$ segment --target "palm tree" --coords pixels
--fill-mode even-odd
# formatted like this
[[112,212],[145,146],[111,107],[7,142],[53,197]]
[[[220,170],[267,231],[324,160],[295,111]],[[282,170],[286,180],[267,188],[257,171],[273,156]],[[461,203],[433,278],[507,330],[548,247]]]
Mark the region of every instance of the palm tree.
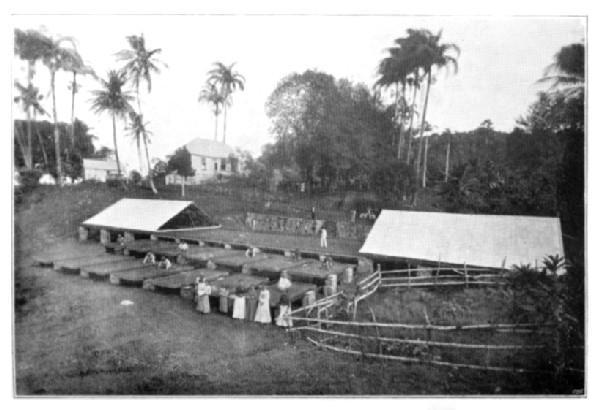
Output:
[[48,42],[47,38],[35,30],[31,30],[23,31],[19,29],[14,29],[14,53],[23,60],[27,61],[27,84],[24,86],[19,83],[15,83],[20,95],[15,98],[15,102],[20,102],[26,114],[27,122],[27,142],[23,149],[23,154],[25,162],[25,166],[30,169],[33,167],[32,154],[32,109],[34,118],[36,113],[44,111],[39,104],[39,99],[41,99],[38,88],[33,86],[32,81],[35,74],[35,66],[38,60],[42,58]]
[[227,103],[231,103],[232,95],[238,88],[243,91],[245,83],[245,78],[240,74],[234,70],[235,62],[227,66],[220,62],[216,62],[213,69],[209,71],[208,82],[219,86],[222,95],[226,103],[223,106],[223,143],[226,143]]
[[[402,48],[388,48],[389,55],[380,62],[378,69],[379,78],[376,81],[375,86],[383,88],[395,87],[395,120],[399,126],[397,154],[399,160],[401,153],[402,132],[405,118],[407,117],[407,106],[405,94],[407,83],[407,79],[410,68],[406,61],[407,57]],[[392,147],[394,143],[394,138],[392,138]]]
[[[27,116],[27,141],[24,145],[20,138],[16,138],[22,153],[26,168],[33,169],[32,144],[32,111],[34,120],[37,113],[46,114],[46,112],[41,105],[40,100],[44,97],[39,93],[39,89],[30,83],[26,87],[17,81],[14,84],[19,92],[19,95],[13,98],[15,103],[20,103]],[[42,143],[42,149],[44,153],[44,159],[47,164],[47,160],[44,148]]]
[[79,90],[79,86],[77,82],[77,75],[91,75],[97,78],[93,69],[85,64],[82,58],[78,52],[75,50],[66,58],[64,69],[72,73],[72,80],[69,85],[69,89],[71,92],[71,117],[70,136],[72,148],[75,144],[75,95]]
[[[146,158],[147,163],[146,164],[149,170],[151,169],[149,154],[146,141],[149,142],[149,137],[152,133],[147,129],[147,124],[143,120],[143,116],[132,109],[128,112],[130,123],[128,129],[129,133],[139,145],[139,141],[143,138],[144,142]],[[150,172],[148,176],[150,180],[151,185],[154,191],[154,187],[152,179]]]
[[109,112],[112,116],[113,132],[113,140],[119,176],[121,174],[121,170],[119,158],[116,131],[116,122],[117,118],[124,119],[127,113],[133,110],[130,101],[134,100],[131,95],[124,91],[123,88],[126,82],[123,73],[113,70],[108,73],[108,80],[99,79],[102,85],[102,89],[93,91],[92,109],[97,113]]
[[544,77],[537,82],[552,82],[551,88],[556,88],[561,86],[565,86],[568,93],[576,92],[583,89],[583,85],[585,81],[585,46],[581,43],[575,43],[561,48],[554,56],[554,62],[545,69]]
[[[50,81],[52,101],[52,113],[54,125],[54,139],[57,175],[59,186],[63,186],[62,173],[62,166],[60,146],[60,135],[57,116],[56,105],[56,73],[60,70],[64,70],[73,58],[74,53],[76,53],[75,43],[73,37],[59,37],[53,38],[37,32],[38,39],[41,45],[42,62],[48,69],[50,73]],[[64,44],[70,44],[70,48],[63,47]]]
[[[117,53],[118,59],[127,62],[122,70],[133,83],[135,90],[139,117],[143,116],[142,112],[140,94],[140,86],[141,82],[146,82],[148,93],[151,93],[152,83],[152,73],[160,74],[159,64],[166,68],[166,64],[157,59],[156,56],[163,50],[159,48],[150,50],[147,49],[143,33],[139,36],[133,35],[126,38],[129,44],[130,49],[123,50]],[[149,140],[147,134],[147,130],[143,128],[142,138],[145,148],[148,163],[149,163],[148,150],[147,144]],[[152,176],[152,169],[148,166],[148,176],[150,187],[155,194],[157,193]],[[140,143],[138,139],[138,156],[140,159],[140,171],[142,171]]]
[[213,112],[215,116],[215,121],[214,138],[216,142],[217,140],[218,117],[221,112],[222,107],[228,102],[224,97],[215,84],[207,82],[201,91],[198,100],[200,102],[205,102],[213,105]]
[[[442,33],[441,29],[437,35],[433,35],[430,31],[422,29],[423,30],[409,30],[409,37],[413,37],[410,42],[412,54],[416,61],[416,65],[421,68],[427,81],[426,83],[425,98],[422,111],[420,133],[420,145],[422,140],[425,129],[427,111],[431,86],[433,78],[433,69],[440,69],[452,66],[455,74],[458,70],[458,66],[457,59],[460,54],[460,49],[457,45],[450,43],[440,43]],[[428,137],[425,137],[425,145],[423,162],[422,187],[426,188]],[[456,57],[450,54],[450,52],[456,53]],[[420,163],[420,156],[416,161]]]

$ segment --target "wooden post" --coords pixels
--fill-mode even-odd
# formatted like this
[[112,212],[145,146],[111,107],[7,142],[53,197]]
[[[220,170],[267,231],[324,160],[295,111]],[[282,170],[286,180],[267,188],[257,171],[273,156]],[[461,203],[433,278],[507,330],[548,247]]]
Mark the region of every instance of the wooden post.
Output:
[[468,276],[468,272],[466,262],[464,264],[465,281],[465,285],[468,290],[468,283],[469,281]]
[[408,286],[410,289],[411,285],[411,266],[409,263],[408,272]]

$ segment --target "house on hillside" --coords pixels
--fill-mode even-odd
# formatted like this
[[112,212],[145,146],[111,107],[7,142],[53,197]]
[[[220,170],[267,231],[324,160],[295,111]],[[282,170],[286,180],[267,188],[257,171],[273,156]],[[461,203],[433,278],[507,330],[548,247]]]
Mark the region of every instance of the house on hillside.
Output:
[[84,180],[94,180],[102,182],[106,182],[108,176],[114,176],[118,175],[118,169],[117,164],[115,158],[108,157],[103,159],[93,158],[83,158]]
[[[189,142],[185,146],[191,156],[192,167],[195,171],[195,176],[186,178],[184,183],[188,185],[200,184],[205,181],[223,176],[227,177],[239,173],[239,161],[233,148],[221,142],[205,139],[198,138]],[[167,175],[165,179],[165,184],[181,184],[181,177],[174,172]]]

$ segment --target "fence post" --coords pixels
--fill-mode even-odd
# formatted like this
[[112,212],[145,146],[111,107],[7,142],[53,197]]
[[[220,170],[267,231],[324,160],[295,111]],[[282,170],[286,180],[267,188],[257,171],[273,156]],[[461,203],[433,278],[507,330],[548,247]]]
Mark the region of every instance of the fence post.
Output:
[[411,285],[411,266],[409,263],[408,272],[408,286],[410,289]]
[[464,264],[465,285],[468,290],[468,281],[469,283],[468,276],[468,272],[466,264],[466,261]]

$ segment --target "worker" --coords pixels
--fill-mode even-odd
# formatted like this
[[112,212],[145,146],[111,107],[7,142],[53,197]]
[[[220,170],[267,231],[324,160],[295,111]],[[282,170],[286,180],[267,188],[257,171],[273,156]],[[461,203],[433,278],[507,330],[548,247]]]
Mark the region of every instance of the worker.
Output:
[[196,310],[204,314],[210,313],[210,307],[209,298],[211,291],[211,287],[206,283],[206,279],[204,278],[196,278],[196,291],[197,303]]
[[327,248],[327,231],[324,227],[322,228],[321,229],[320,242],[320,246],[323,248]]
[[163,256],[161,260],[158,264],[158,268],[167,270],[171,268],[172,264],[169,259]]
[[291,286],[292,285],[288,272],[284,269],[281,273],[280,278],[277,285],[278,289],[282,291],[283,292],[287,291]]
[[290,316],[291,312],[291,306],[290,301],[288,295],[284,293],[281,296],[279,304],[279,313],[276,319],[276,325],[283,327],[292,327],[292,320]]
[[151,252],[148,252],[145,256],[142,263],[145,265],[149,264],[152,265],[156,263],[155,255]]
[[255,316],[254,321],[261,323],[271,323],[272,321],[270,310],[270,294],[269,290],[264,287],[261,287],[259,294],[258,300],[258,304]]

